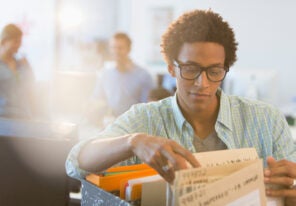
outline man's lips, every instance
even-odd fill
[[[210,95],[206,93],[194,92],[189,92],[189,97],[194,100],[201,101],[208,99]]]
[[[202,97],[206,97],[210,95],[206,93],[194,92],[189,92],[190,95],[198,96]]]

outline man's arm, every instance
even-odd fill
[[[174,171],[187,168],[187,161],[194,167],[198,167],[199,163],[190,152],[175,142],[166,138],[153,136],[141,133],[137,133],[119,137],[106,139],[94,140],[85,145],[81,150],[78,157],[79,167],[87,171],[96,172],[101,172],[114,165],[135,155],[143,162],[149,165],[157,171],[167,182],[172,182],[174,178]]]
[[[265,179],[265,183],[268,183],[278,185],[278,187],[266,190],[266,195],[276,197],[281,197],[285,198],[285,205],[289,206],[292,205],[296,205],[296,188],[291,188],[293,181],[296,177],[296,164],[295,162],[296,158],[296,154],[295,145],[288,125],[283,114],[277,109],[273,109],[271,114],[270,119],[273,123],[270,128],[272,132],[273,141],[273,145],[271,157],[267,157],[266,162],[268,168],[264,171]]]
[[[103,171],[112,166],[133,156],[132,150],[131,152],[130,147],[128,142],[131,135],[126,135],[118,137],[115,138],[97,139],[90,142],[83,146],[78,156],[79,167],[84,170],[91,172],[99,172]]]

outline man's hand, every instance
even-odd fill
[[[290,161],[284,160],[277,161],[272,157],[268,157],[267,159],[268,169],[265,170],[264,173],[265,178],[264,179],[265,183],[279,185],[280,187],[276,189],[267,189],[265,193],[269,196],[278,197],[285,197],[286,201],[285,205],[289,206],[296,205],[296,185],[294,185],[294,181],[296,184],[296,163]]]
[[[138,157],[144,162],[149,165],[157,171],[167,182],[172,183],[174,179],[174,172],[177,170],[186,169],[188,166],[187,161],[194,167],[199,167],[200,165],[191,152],[187,150],[178,144],[174,141],[161,137],[152,136],[145,134],[135,134],[130,138],[130,142],[131,148],[134,154]]]

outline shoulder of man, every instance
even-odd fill
[[[226,95],[226,98],[228,98],[230,105],[231,108],[234,109],[236,108],[243,112],[246,111],[255,111],[263,115],[271,114],[277,115],[281,114],[280,110],[274,105],[271,104],[263,101],[257,100],[255,100],[239,96],[230,95]]]
[[[151,116],[151,112],[155,112],[158,114],[163,114],[167,112],[171,112],[172,108],[172,98],[174,97],[167,97],[169,98],[162,99],[162,100],[145,103],[139,103],[132,106],[131,107],[128,111],[128,113],[136,113],[134,114],[146,113],[150,116]]]

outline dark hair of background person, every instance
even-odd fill
[[[5,26],[2,31],[0,37],[1,40],[10,39],[12,39],[20,37],[24,34],[23,33],[19,27],[14,24],[9,24]]]
[[[131,48],[132,42],[130,38],[126,33],[118,32],[114,34],[113,37],[115,39],[122,39],[126,41],[128,46],[130,47],[128,48]]]
[[[233,30],[226,21],[224,21],[220,15],[215,13],[210,10],[205,11],[201,10],[195,10],[185,14],[180,18],[174,21],[163,35],[161,45],[163,57],[167,64],[171,65],[173,61],[177,59],[181,46],[185,43],[200,42],[214,42],[219,44],[223,46],[225,50],[226,57],[225,58],[225,65],[228,69],[236,60],[236,52],[238,43],[236,42]]]
[[[166,89],[162,87],[158,87],[156,88],[155,88],[151,90],[150,91],[148,95],[148,101],[156,101],[166,98],[173,95],[172,94],[172,93]]]

